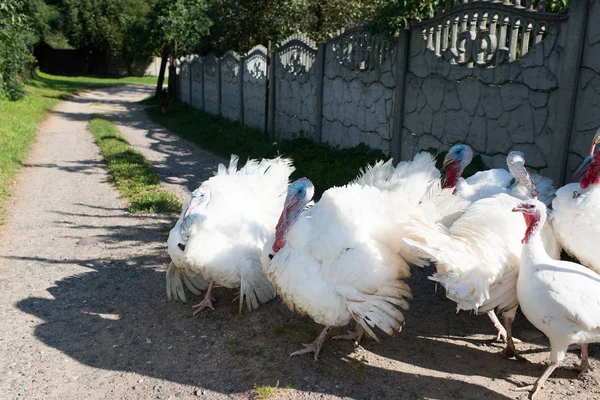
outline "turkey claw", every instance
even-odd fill
[[[516,388],[515,391],[520,392],[530,392],[528,398],[531,400],[535,398],[539,392],[543,387],[543,385],[538,386],[537,383],[535,384],[529,385],[522,387]]]
[[[310,353],[314,353],[314,360],[318,362],[318,358],[322,345],[321,343],[315,344],[317,343],[312,343],[308,344],[302,343],[303,349],[294,352],[290,354],[290,357],[293,357],[299,355]]]
[[[211,297],[213,296],[206,296],[201,302],[197,304],[192,306],[193,308],[197,308],[193,313],[193,315],[195,315],[202,311],[207,307],[215,311],[214,305],[213,304],[214,298]]]

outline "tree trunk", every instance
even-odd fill
[[[162,91],[163,86],[166,67],[169,55],[168,46],[164,46],[161,57],[161,63],[159,73],[155,96],[159,98]]]
[[[169,100],[175,98],[176,88],[176,64],[177,46],[177,42],[173,41],[171,62],[169,67],[168,90],[168,96]]]

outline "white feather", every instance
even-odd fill
[[[265,245],[262,257],[263,268],[287,306],[293,311],[310,316],[315,322],[328,326],[343,326],[353,319],[362,326],[369,335],[376,337],[372,328],[376,327],[389,334],[399,331],[404,323],[404,316],[398,308],[409,309],[405,298],[411,298],[410,288],[402,280],[411,276],[407,262],[398,254],[402,247],[397,238],[404,233],[403,222],[409,211],[417,207],[430,191],[432,184],[437,183],[440,174],[430,153],[419,153],[412,162],[402,162],[394,169],[390,162],[377,164],[365,170],[356,180],[344,187],[328,189],[313,207],[303,213],[287,234],[285,246],[270,260],[272,237]]]
[[[505,194],[500,194],[477,201],[449,228],[433,224],[415,217],[410,234],[404,242],[408,247],[419,250],[436,262],[437,272],[431,279],[443,284],[448,297],[457,303],[459,309],[474,310],[482,314],[503,304],[503,311],[513,308],[518,304],[516,297],[516,279],[520,261],[521,243],[526,227],[523,217],[510,211],[522,200],[513,196]],[[555,259],[559,257],[560,249],[554,237],[552,227],[548,224],[544,231],[546,248]]]
[[[571,183],[562,187],[556,192],[556,196],[552,203],[553,210],[551,216],[552,223],[557,238],[568,254],[577,258],[580,263],[600,274],[600,252],[598,246],[600,235],[600,190],[595,185],[591,185],[586,189],[582,189],[578,183]],[[579,196],[574,198],[573,192],[578,192]]]
[[[205,282],[213,280],[218,285],[230,288],[240,288],[240,308],[245,298],[247,308],[251,310],[268,301],[276,295],[275,289],[264,275],[260,261],[260,255],[266,239],[273,232],[285,199],[281,194],[286,192],[289,176],[294,170],[290,160],[282,158],[255,160],[250,160],[241,168],[237,169],[238,157],[233,155],[228,167],[219,164],[218,173],[200,186],[210,192],[210,200],[207,205],[197,216],[197,222],[191,227],[184,253],[177,247],[177,243],[181,219],[173,230],[168,242],[171,257],[177,259],[180,274],[185,274],[191,282],[197,282],[200,276]]]

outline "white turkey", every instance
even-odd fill
[[[390,335],[401,330],[405,319],[403,313],[395,306],[408,310],[407,298],[411,297],[410,287],[402,280],[411,276],[408,264],[398,253],[403,246],[396,240],[403,225],[399,221],[418,205],[434,184],[439,184],[439,172],[431,155],[427,153],[420,153],[410,162],[402,162],[394,169],[390,162],[368,169],[361,178],[343,187],[337,187],[327,190],[316,204],[308,210],[302,211],[311,198],[314,190],[312,183],[306,177],[289,185],[288,193],[274,237],[265,244],[262,260],[265,272],[290,310],[309,315],[316,323],[326,326],[316,340],[290,356],[313,352],[316,361],[324,340],[332,327],[347,325],[353,319],[356,323],[356,332],[335,338],[360,340],[364,331],[376,339],[375,326]]]
[[[537,174],[531,174],[523,168],[524,162],[524,154],[519,151],[513,151],[507,156],[508,171],[501,168],[496,168],[478,172],[466,179],[461,177],[464,170],[470,163],[473,157],[473,152],[469,146],[464,144],[459,144],[452,147],[448,152],[444,160],[445,178],[443,188],[454,188],[457,194],[466,200],[472,202],[501,193],[513,193],[526,196],[527,192],[517,193],[513,191],[526,190],[528,185],[525,181],[533,179],[536,190],[535,195],[546,204],[550,204],[556,190],[552,185],[552,180]]]
[[[597,273],[600,273],[600,252],[598,248],[598,239],[600,235],[600,181],[600,150],[594,156],[586,172],[579,183],[571,183],[564,186],[559,189],[552,204],[553,208],[551,219],[558,240],[568,254],[577,258],[580,263],[592,269]]]
[[[219,164],[217,173],[193,192],[189,203],[177,224],[171,231],[168,241],[169,252],[172,262],[167,273],[167,296],[186,300],[181,281],[194,293],[207,289],[204,299],[196,306],[195,314],[207,307],[214,309],[212,291],[214,285],[239,289],[239,309],[241,313],[244,299],[249,310],[257,308],[259,304],[271,300],[277,293],[262,271],[260,256],[265,242],[274,229],[284,202],[289,176],[294,170],[291,161],[283,158],[250,160],[241,168],[237,169],[238,157],[232,154],[229,167]]]
[[[461,143],[450,148],[444,160],[443,166],[445,173],[443,188],[453,188],[456,194],[469,202],[473,202],[483,198],[489,197],[499,193],[504,193],[510,185],[513,180],[513,176],[509,172],[504,169],[497,168],[478,172],[466,179],[461,177],[465,169],[471,162],[473,158],[473,150],[467,145]]]
[[[436,263],[436,272],[430,279],[439,282],[445,287],[447,297],[456,302],[458,310],[473,310],[478,313],[487,313],[498,331],[498,339],[505,339],[507,343],[504,353],[508,356],[517,356],[512,337],[511,329],[518,303],[516,296],[516,286],[522,244],[520,240],[525,227],[523,219],[509,211],[525,198],[536,194],[536,188],[524,165],[524,159],[520,152],[510,153],[507,159],[510,169],[515,175],[517,184],[511,194],[502,193],[476,201],[469,207],[467,211],[448,228],[439,224],[431,224],[426,218],[415,213],[409,238],[403,240],[408,247],[421,251],[423,255]],[[557,243],[551,227],[548,223],[543,232],[544,241],[547,250],[555,259],[560,256],[560,248]],[[504,313],[504,327],[499,323],[494,310]]]
[[[547,379],[563,360],[570,344],[579,344],[581,348],[581,364],[578,368],[582,377],[590,368],[588,358],[588,343],[600,342],[600,275],[577,263],[552,259],[546,254],[541,234],[546,218],[546,206],[537,200],[531,199],[518,204],[512,211],[523,213],[526,226],[524,232],[520,271],[517,286],[517,294],[523,313],[531,323],[548,337],[551,345],[550,364],[535,384],[517,389],[521,391],[530,391],[530,399],[536,397]]]

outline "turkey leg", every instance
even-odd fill
[[[316,339],[315,341],[309,344],[302,344],[304,347],[304,349],[299,350],[290,354],[290,358],[294,356],[314,352],[314,360],[317,361],[322,345],[331,329],[331,327],[325,327]]]
[[[363,338],[364,334],[364,330],[361,325],[357,323],[354,332],[349,331],[348,330],[347,335],[340,335],[332,337],[332,340],[347,340],[354,341],[354,345],[357,346],[360,344]]]
[[[498,332],[497,336],[496,341],[501,342],[506,342],[507,340],[507,331],[505,328],[500,322],[494,310],[492,310],[487,312],[487,314],[489,318]]]
[[[514,320],[514,315],[508,316],[504,315],[504,323],[507,334],[507,339],[506,346],[502,353],[505,357],[510,358],[514,357],[518,360],[523,361],[528,361],[520,355],[518,350],[514,346],[515,340],[512,336],[512,324]]]
[[[581,360],[581,364],[578,366],[573,367],[572,369],[579,372],[578,377],[578,379],[582,379],[587,372],[589,371],[593,371],[593,368],[590,366],[588,356],[588,344],[586,343],[582,343],[581,345],[580,343],[581,351],[581,355],[580,353]]]
[[[529,385],[524,387],[517,388],[516,391],[530,391],[529,399],[534,399],[543,387],[545,382],[552,373],[559,365],[561,361],[557,361],[550,364],[539,379],[533,385]]]
[[[203,299],[200,303],[197,304],[192,306],[194,308],[198,308],[194,311],[193,315],[195,315],[203,310],[208,307],[214,311],[215,309],[212,302],[216,299],[212,296],[212,290],[214,285],[214,281],[212,280],[211,280],[209,286],[205,295]]]

